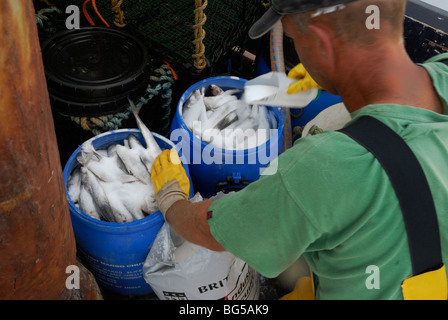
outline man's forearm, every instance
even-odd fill
[[[188,241],[215,251],[226,251],[215,239],[211,233],[210,230],[207,219],[207,212],[213,200],[206,200],[193,203],[186,200],[181,200],[174,203],[168,210],[165,217],[168,223],[179,236]]]

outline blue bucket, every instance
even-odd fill
[[[130,222],[120,223],[105,222],[92,218],[80,210],[71,200],[67,191],[66,194],[77,246],[78,254],[87,268],[93,273],[99,285],[108,290],[123,295],[142,295],[152,293],[152,289],[144,279],[142,269],[144,263],[157,234],[164,223],[162,212],[158,211],[142,219]],[[95,149],[103,149],[110,145],[123,142],[131,134],[135,135],[141,143],[146,145],[139,129],[122,129],[104,133],[91,139]],[[79,163],[76,158],[82,147],[79,147],[70,157],[63,171],[64,184],[67,190],[67,180],[71,173]],[[155,139],[162,149],[170,149],[174,146],[172,142],[160,135],[153,133]],[[189,178],[188,166],[182,158],[186,172]],[[190,183],[190,198],[195,194]]]
[[[296,108],[290,108],[291,120],[291,127],[294,132],[294,127],[304,127],[307,123],[315,118],[319,113],[325,109],[334,105],[342,102],[342,98],[340,96],[334,95],[322,90],[318,98],[314,100],[305,107],[300,109]],[[297,135],[293,137],[293,142],[302,136],[301,135]]]
[[[283,152],[284,140],[283,128],[284,124],[283,112],[277,107],[269,107],[276,118],[278,124],[278,128],[271,138],[263,144],[256,147],[244,150],[234,150],[217,148],[206,143],[198,138],[189,130],[182,117],[182,108],[184,104],[195,90],[202,88],[208,89],[211,84],[219,86],[224,90],[233,89],[244,89],[244,85],[247,80],[230,76],[220,76],[203,80],[193,85],[184,92],[178,103],[177,110],[172,122],[170,139],[176,144],[176,148],[184,157],[189,165],[190,173],[194,189],[205,198],[213,196],[220,191],[238,191],[251,182],[258,180],[263,171],[273,159],[277,158],[279,154]]]

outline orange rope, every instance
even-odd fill
[[[107,27],[111,27],[109,25],[101,15],[98,10],[96,4],[95,0],[86,0],[83,4],[82,10],[83,10],[84,15],[90,24],[90,25],[95,26],[95,24],[88,13],[87,9],[87,5],[89,1],[92,1],[92,5],[96,13],[102,21]]]
[[[174,80],[178,80],[178,78],[177,74],[174,70],[170,65],[169,63],[164,60],[161,61],[163,62],[168,66],[172,73]]]
[[[95,11],[102,21],[107,27],[111,27],[109,25],[101,15],[98,10],[96,5],[96,1],[94,0],[92,0],[92,4]]]
[[[91,0],[86,0],[83,4],[82,10],[83,10],[84,15],[90,24],[93,26],[95,25],[93,21],[89,15],[87,11],[87,7],[86,9],[87,3]]]

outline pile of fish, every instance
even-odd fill
[[[95,150],[91,140],[84,143],[77,157],[79,164],[73,171],[67,181],[67,189],[71,200],[81,211],[96,219],[111,222],[128,222],[138,220],[159,210],[150,177],[151,168],[154,161],[161,151],[152,134],[139,118],[137,107],[130,101],[131,106],[139,128],[146,143],[145,148],[134,135],[130,134],[123,144],[113,144],[102,150]]]
[[[239,150],[252,148],[260,145],[269,140],[273,133],[273,129],[278,129],[278,124],[274,113],[265,106],[250,105],[245,102],[243,98],[238,98],[236,94],[243,92],[237,89],[224,90],[218,86],[213,84],[209,86],[210,95],[205,95],[206,88],[196,89],[182,107],[182,116],[185,123],[194,135],[203,141],[216,147],[226,149]]]

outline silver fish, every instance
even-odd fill
[[[224,93],[224,90],[220,87],[216,85],[212,84],[208,87],[210,88],[210,92],[211,92],[213,96],[216,96],[221,94]]]
[[[234,101],[229,101],[224,105],[216,109],[213,113],[209,118],[205,125],[203,124],[202,123],[203,130],[211,129],[214,128],[218,128],[218,124],[222,121],[231,113],[237,110],[239,106],[238,105],[238,101],[232,100]]]
[[[97,153],[91,141],[87,141],[81,146],[81,150],[77,157],[78,164],[79,163],[83,165],[87,164],[90,160],[99,160],[102,156],[101,154]]]
[[[76,204],[81,211],[90,216],[98,220],[102,220],[101,217],[97,211],[97,209],[91,194],[90,193],[87,189],[86,184],[82,182],[80,189],[79,200],[77,204]]]
[[[207,117],[206,114],[206,108],[204,102],[204,90],[202,89],[200,90],[195,90],[192,94],[188,100],[184,105],[182,109],[182,116],[189,129],[192,130],[193,124],[196,121],[206,122]]]
[[[133,150],[137,150],[139,154],[139,156],[142,162],[146,167],[148,172],[150,173],[151,172],[152,164],[156,158],[156,154],[151,152],[146,152],[146,149],[134,135],[130,135],[128,139],[129,141],[129,148]]]
[[[212,96],[204,96],[204,88],[195,90],[186,102],[181,110],[184,121],[195,136],[214,146],[227,149],[245,149],[244,145],[252,146],[258,139],[258,145],[264,143],[266,139],[270,139],[271,129],[277,129],[277,122],[273,113],[264,106],[253,106],[246,103],[244,99],[236,97],[236,94],[243,91],[238,89],[225,90],[213,84],[208,87]]]
[[[140,110],[133,102],[133,101],[128,98],[129,103],[131,107],[133,113],[136,119],[137,125],[141,132],[146,143],[146,149],[158,156],[162,151],[160,147],[157,143],[149,129],[147,128],[141,120],[138,114]]]
[[[233,94],[237,93],[242,92],[242,90],[236,89],[231,89],[233,90],[228,90],[218,95],[214,96],[208,96],[204,97],[204,103],[207,110],[215,110],[225,105],[229,102],[233,101],[237,101],[239,99]]]
[[[230,125],[238,120],[238,117],[236,113],[234,112],[232,112],[226,116],[223,120],[219,122],[216,126],[218,130],[222,130],[230,126]]]
[[[67,182],[70,198],[85,213],[96,219],[112,222],[127,222],[140,219],[157,211],[158,207],[150,177],[150,169],[155,158],[154,153],[145,148],[133,134],[123,141],[123,145],[114,143],[103,150],[96,150],[90,141],[84,144],[78,157],[80,164],[72,173]]]
[[[111,208],[108,197],[103,188],[96,177],[91,171],[84,167],[81,167],[81,172],[83,180],[83,185],[91,196],[97,212],[105,220],[111,222],[116,222],[115,216],[111,213]]]
[[[141,160],[140,155],[141,150],[135,149],[127,148],[118,144],[116,150],[118,156],[124,164],[128,172],[133,176],[145,184],[149,183],[151,181],[150,174],[147,168]],[[124,182],[126,181],[121,181]]]
[[[84,161],[83,167],[94,173],[97,177],[103,181],[108,182],[114,181],[118,179],[123,183],[128,183],[137,180],[137,178],[124,172],[117,164],[117,157],[110,157],[102,156],[97,160],[92,160],[91,156],[88,161]]]
[[[67,181],[67,190],[70,198],[73,203],[76,204],[80,201],[79,200],[81,189],[81,183],[82,183],[80,167],[78,165],[72,172],[68,178]]]
[[[135,193],[135,191],[140,189],[133,186],[138,185],[142,189],[144,185],[139,181],[135,182],[126,184],[120,184],[119,182],[115,182],[103,183],[102,186],[108,196],[108,200],[109,210],[110,214],[114,217],[115,222],[129,222],[143,218],[144,216],[140,208],[139,202],[137,198],[138,194]]]

